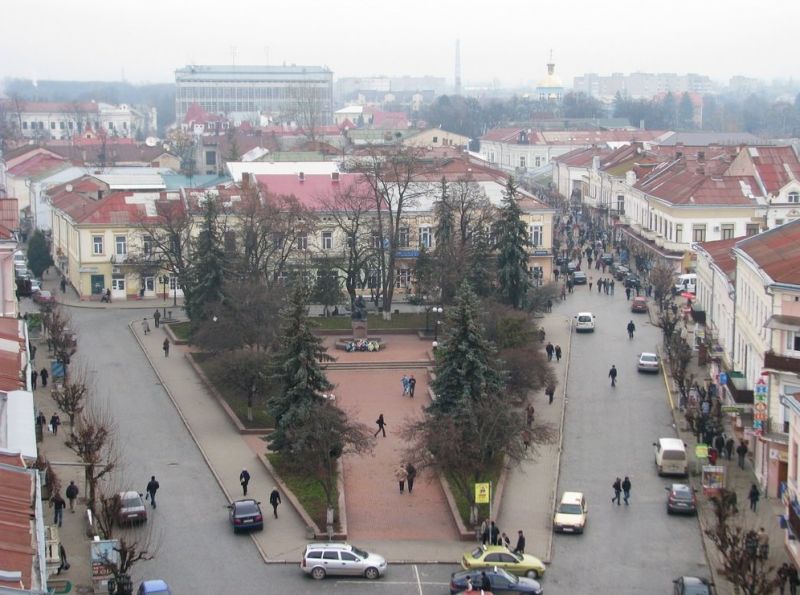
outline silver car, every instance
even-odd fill
[[[656,353],[644,352],[640,354],[638,361],[638,372],[649,372],[658,373],[660,370],[660,362],[659,357]]]
[[[364,576],[369,579],[376,579],[385,574],[387,567],[387,562],[382,556],[364,551],[354,546],[344,543],[311,543],[306,546],[300,565],[301,569],[315,579],[320,580],[329,575],[334,576]]]

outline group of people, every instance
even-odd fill
[[[32,388],[35,390],[37,387],[38,380],[41,380],[41,384],[43,388],[47,386],[47,384],[49,377],[49,373],[46,367],[43,367],[39,373],[35,369],[31,373],[31,380]]]
[[[282,503],[280,493],[277,488],[273,488],[269,497],[269,502],[273,509],[274,518],[278,519],[277,510],[278,506]],[[247,469],[243,468],[239,477],[240,484],[242,488],[244,496],[247,496],[248,491],[248,487],[251,477]]]
[[[562,348],[558,345],[554,345],[549,341],[545,347],[548,362],[552,361],[555,356],[557,362],[559,362],[562,356]]]
[[[398,481],[400,494],[403,494],[407,483],[408,491],[410,495],[413,491],[414,482],[417,474],[417,471],[415,467],[410,461],[406,463],[401,463],[395,470],[395,479]]]
[[[616,501],[617,505],[621,505],[621,497],[624,501],[625,505],[629,504],[631,488],[632,486],[629,476],[625,476],[623,480],[617,477],[612,485],[614,495],[611,500],[612,503]]]
[[[511,541],[508,535],[504,532],[502,532],[493,520],[487,522],[485,519],[480,527],[481,541],[482,545],[503,546],[517,554],[524,554],[526,543],[526,539],[522,530],[518,530],[518,535],[516,544],[513,551],[511,547]]]
[[[402,396],[408,396],[413,398],[415,393],[416,380],[413,374],[412,375],[404,374],[401,379],[402,387]]]
[[[54,435],[58,435],[58,429],[61,424],[60,416],[57,412],[53,413],[48,423],[47,419],[43,412],[40,410],[36,418],[36,423],[43,435],[45,427]]]

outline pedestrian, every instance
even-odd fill
[[[247,470],[243,468],[240,474],[239,478],[240,484],[243,490],[243,495],[246,496],[247,494],[248,485],[250,480],[250,475]]]
[[[777,574],[779,581],[778,585],[779,589],[780,595],[785,595],[785,590],[786,586],[789,576],[789,570],[790,568],[788,563],[784,562],[778,570]]]
[[[408,394],[409,390],[409,378],[407,374],[404,374],[401,379],[402,388],[403,392],[402,391],[402,396],[406,396]]]
[[[800,582],[800,576],[798,576],[798,571],[794,565],[790,565],[788,576],[788,580],[790,592],[790,595],[797,595],[797,587]]]
[[[534,407],[530,402],[526,408],[526,421],[528,428],[531,428],[534,422],[535,411]]]
[[[415,393],[416,380],[413,374],[412,374],[409,379],[408,384],[409,382],[409,394],[411,398],[413,398]]]
[[[170,347],[170,343],[168,338],[165,338],[162,345],[162,348],[166,357],[170,356],[169,355]]]
[[[490,525],[490,533],[491,545],[500,545],[500,529],[496,525],[493,520]]]
[[[546,303],[548,313],[552,312],[552,299],[548,299]],[[544,337],[542,337],[542,342],[544,339]]]
[[[150,332],[150,328],[149,323],[146,317],[142,319],[142,330],[144,335],[146,335]]]
[[[615,282],[613,278],[610,283],[610,295],[614,295]]]
[[[611,379],[611,386],[614,387],[616,386],[617,371],[616,367],[612,363],[612,366],[610,370],[608,375]]]
[[[732,454],[734,450],[734,446],[735,442],[734,442],[733,438],[729,438],[725,443],[725,449],[727,457],[729,461],[732,459]]]
[[[151,476],[151,480],[147,483],[146,490],[146,499],[150,500],[152,508],[156,508],[156,494],[160,486],[159,482],[156,480],[155,476]]]
[[[522,530],[520,529],[518,532],[518,537],[516,545],[514,551],[515,554],[520,554],[520,555],[524,554],[526,544],[526,540]]]
[[[745,469],[745,458],[748,451],[748,447],[745,441],[741,440],[739,445],[736,450],[738,457],[738,463],[741,469]]]
[[[554,397],[555,390],[554,386],[550,385],[546,388],[545,393],[548,398],[548,403],[552,405]]]
[[[44,432],[44,428],[47,424],[47,419],[43,412],[40,410],[36,418],[36,424],[40,427],[42,432]]]
[[[623,481],[621,485],[623,492],[623,498],[626,505],[630,504],[629,503],[631,486],[631,482],[628,476],[625,476]]]
[[[38,372],[34,369],[31,373],[31,382],[32,388],[35,392],[37,383],[38,377]]]
[[[395,473],[395,478],[399,485],[399,489],[401,494],[405,493],[404,492],[405,483],[407,478],[407,471],[405,466],[401,464],[396,468]]]
[[[410,462],[406,464],[407,479],[408,493],[411,494],[413,490],[413,487],[417,472],[417,471],[413,464]]]
[[[49,373],[46,367],[43,367],[39,374],[43,388],[47,386],[47,382],[49,377]]]
[[[554,347],[552,343],[548,342],[545,348],[545,349],[547,356],[548,361],[552,361],[553,356],[554,352]]]
[[[716,465],[717,460],[718,456],[718,452],[716,448],[712,446],[708,450],[708,456],[709,464],[712,465]]]
[[[490,539],[490,527],[486,519],[484,519],[481,525],[481,543],[484,545],[489,545]]]
[[[713,444],[715,449],[717,450],[720,456],[721,456],[725,448],[725,439],[722,434],[718,434],[714,440]]]
[[[491,591],[491,582],[485,571],[481,571],[481,586],[480,586],[482,593],[487,593]]]
[[[377,424],[378,428],[374,435],[375,437],[382,432],[384,437],[386,437],[385,427],[386,425],[383,414],[381,413],[375,423]]]
[[[753,512],[757,512],[757,505],[760,498],[760,493],[757,485],[754,483],[752,483],[748,494],[748,498],[750,502],[750,508]]]
[[[562,351],[560,345],[556,345],[554,349],[554,351],[557,362],[560,362],[560,360],[562,356]]]
[[[66,278],[65,276],[62,276],[60,282],[60,286],[61,292],[63,295],[66,291],[66,287],[67,283]]]
[[[74,505],[76,500],[79,493],[78,486],[71,480],[69,485],[66,489],[66,495],[69,502],[70,511],[74,514]]]
[[[65,501],[58,491],[51,499],[51,504],[54,509],[54,519],[53,524],[61,528],[63,519],[63,512],[66,505]]]
[[[277,488],[273,488],[272,492],[270,494],[269,501],[273,509],[274,518],[278,518],[277,512],[277,508],[282,502],[280,494]]]
[[[525,429],[522,433],[522,437],[524,448],[527,451],[530,446],[531,442],[531,434],[529,430]]]
[[[634,322],[630,320],[626,327],[628,333],[629,339],[633,339],[634,337],[635,327],[636,329]]]
[[[591,292],[593,283],[593,278],[590,274],[588,281],[588,287],[590,292]]]
[[[625,290],[626,297],[626,301],[629,300],[630,300],[631,294],[631,289],[630,287],[626,287]]]
[[[506,533],[502,532],[500,540],[500,545],[504,546],[508,549],[510,549],[510,545],[511,545],[510,539]]]
[[[612,485],[613,492],[614,490],[614,495],[611,500],[612,504],[615,500],[619,506],[621,503],[620,501],[622,489],[622,484],[621,480],[618,476]]]
[[[539,338],[540,342],[544,342],[546,337],[546,333],[544,328],[540,328],[539,331]]]
[[[60,417],[57,412],[51,416],[50,420],[51,432],[56,436],[58,432],[58,428],[61,424]]]
[[[111,302],[111,290],[112,289],[108,288],[106,290],[106,302],[110,304]]]
[[[769,536],[764,527],[760,527],[760,528],[757,534],[758,544],[758,554],[759,558],[763,560],[767,560],[769,553]]]
[[[56,574],[60,574],[61,570],[65,571],[69,570],[71,566],[68,561],[66,551],[62,542],[59,542],[59,556],[60,564],[57,570]]]
[[[153,317],[155,328],[159,328],[160,320],[161,318],[161,314],[157,308],[153,313]]]

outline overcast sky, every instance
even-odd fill
[[[256,64],[287,64],[328,65],[335,77],[369,75],[434,75],[453,80],[455,39],[461,39],[462,80],[470,82],[498,80],[507,85],[522,84],[543,77],[551,48],[558,73],[569,87],[574,76],[588,72],[696,72],[725,82],[733,73],[765,79],[800,77],[797,25],[800,20],[799,0],[603,0],[494,0],[490,1],[460,0],[140,0],[131,4],[112,0],[4,0],[0,52],[0,76],[44,79],[119,80],[123,77],[130,82],[172,82],[175,69],[187,64],[232,64]]]

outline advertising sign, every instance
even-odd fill
[[[754,388],[753,423],[753,429],[755,434],[759,435],[763,434],[765,424],[768,418],[768,406],[767,402],[768,392],[768,386],[763,378],[759,378]]]
[[[488,504],[490,501],[490,483],[475,483],[475,504]]]

